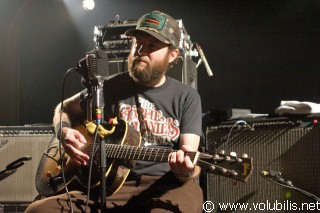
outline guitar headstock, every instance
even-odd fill
[[[249,158],[247,154],[243,154],[240,158],[235,152],[232,152],[227,156],[223,150],[218,153],[212,155],[201,153],[197,162],[197,165],[201,167],[205,172],[215,174],[244,182],[248,180],[248,178],[252,175],[253,169],[253,159]]]

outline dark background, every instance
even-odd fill
[[[214,77],[209,77],[203,64],[198,68],[198,90],[202,98],[203,112],[211,110],[233,108],[246,108],[255,113],[274,113],[274,109],[279,106],[281,100],[294,100],[320,103],[320,0],[286,0],[242,1],[192,0],[95,0],[96,6],[92,12],[83,10],[81,0],[0,0],[2,4],[0,11],[0,71],[1,75],[0,92],[1,103],[0,108],[0,125],[20,125],[40,123],[51,123],[54,108],[61,98],[62,79],[69,68],[75,67],[79,60],[94,47],[93,30],[95,25],[105,25],[119,15],[121,20],[138,19],[142,14],[158,9],[182,20],[191,40],[200,44],[214,73]],[[69,96],[83,88],[78,74],[71,74],[67,79],[64,95]]]

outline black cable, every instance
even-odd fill
[[[223,144],[222,149],[219,150],[222,150],[226,151],[229,147],[229,143],[230,137],[235,127],[237,127],[241,124],[245,124],[246,122],[242,120],[239,120],[235,122],[230,129],[228,134],[227,137],[226,142],[227,143]],[[220,206],[217,211],[217,213],[219,213],[223,211],[220,208]],[[220,194],[221,189],[222,188],[218,187],[218,194]],[[218,176],[219,180],[220,182],[220,176]],[[230,211],[233,212],[235,211]]]
[[[71,213],[73,213],[73,208],[71,198],[67,185],[64,172],[64,165],[62,155],[62,145],[61,138],[59,138],[59,151],[62,173],[61,171],[63,181],[68,199],[69,205],[70,205]],[[62,127],[63,129],[62,122],[62,116],[64,105],[63,107],[64,99],[64,92],[65,82],[67,77],[72,71],[76,71],[76,69],[74,68],[70,68],[66,73],[64,76],[62,85],[61,96],[60,116],[60,125],[59,132],[55,134],[62,136]]]
[[[91,180],[92,168],[94,156],[97,150],[97,148],[95,151],[95,143],[97,139],[98,128],[98,124],[95,131],[95,132],[92,149],[90,160],[88,179],[87,197],[85,209],[85,213],[88,206],[89,197],[90,193],[91,185]],[[67,185],[64,172],[64,166],[62,156],[62,144],[60,139],[59,142],[59,153],[61,161],[62,177],[69,203],[71,211],[73,213],[73,208],[71,198]],[[64,100],[64,92],[65,82],[67,77],[72,71],[76,71],[76,69],[74,68],[70,68],[66,73],[63,79],[62,89],[61,96],[60,122],[60,126],[58,135],[62,136],[62,127],[63,129],[62,122],[62,115],[64,104],[63,106]]]
[[[94,137],[92,144],[92,147],[90,159],[89,169],[87,189],[87,198],[85,208],[85,212],[86,212],[88,205],[91,188],[91,177],[92,173],[93,161],[95,155],[98,149],[98,145],[97,148],[95,145],[97,140],[98,130],[98,125],[97,125],[95,130]]]
[[[227,138],[226,142],[223,146],[223,150],[227,151],[225,150],[228,148],[229,144],[229,142],[231,134],[232,133],[234,128],[236,127],[240,129],[242,125],[243,126],[246,126],[247,129],[249,126],[250,130],[253,130],[253,128],[248,125],[246,121],[242,120],[239,120],[235,122],[232,126],[227,136]]]

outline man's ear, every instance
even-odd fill
[[[171,51],[170,54],[169,63],[171,63],[178,57],[179,53],[179,49],[175,49]]]

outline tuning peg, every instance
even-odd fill
[[[238,176],[238,173],[235,171],[233,171],[231,172],[232,176]]]
[[[242,158],[248,158],[248,155],[245,153],[243,153],[242,156]]]
[[[237,156],[236,152],[230,152],[230,156],[233,157],[237,157]]]
[[[218,155],[220,154],[215,154],[214,156],[214,160],[219,161],[225,160],[225,157],[223,156]]]
[[[210,170],[213,171],[217,168],[216,167],[212,165],[211,167],[210,165]]]

